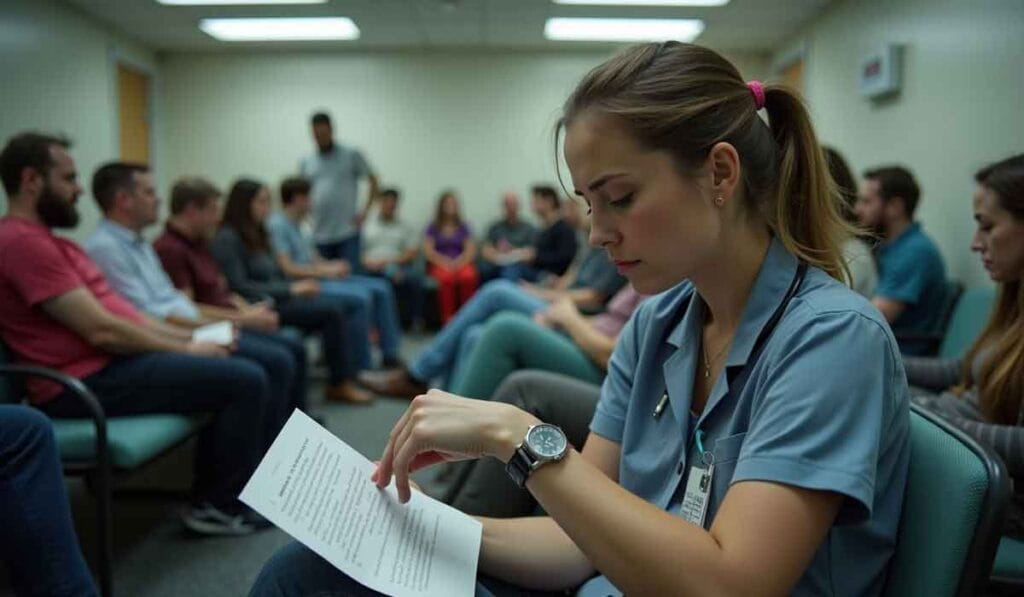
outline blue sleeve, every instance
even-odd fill
[[[609,361],[607,374],[601,388],[600,398],[590,426],[592,432],[614,442],[621,444],[623,436],[626,419],[642,338],[642,334],[646,326],[639,322],[648,320],[649,316],[642,310],[638,309],[622,330]]]
[[[284,255],[293,261],[297,261],[297,257],[291,249],[291,245],[289,238],[288,230],[277,221],[271,220],[267,226],[271,248],[275,254]]]
[[[891,336],[880,322],[853,311],[810,316],[806,322],[775,333],[785,333],[785,340],[773,350],[766,378],[757,382],[762,387],[737,462],[732,483],[748,480],[767,481],[814,490],[833,491],[846,497],[838,515],[841,523],[861,522],[869,517],[873,506],[878,459],[883,445],[883,432],[896,417],[897,409],[907,405],[905,383]]]
[[[928,278],[928,269],[922,266],[926,261],[924,256],[910,244],[902,251],[887,257],[881,270],[876,295],[880,297],[912,305],[918,303],[926,289]]]
[[[372,175],[372,171],[368,163],[363,155],[360,151],[354,151],[354,161],[356,173],[358,177],[368,177]]]
[[[126,254],[112,242],[107,242],[100,238],[95,237],[86,244],[87,252],[103,273],[111,287],[119,294],[128,300],[141,311],[150,312],[147,300],[148,294],[142,281],[136,274]]]

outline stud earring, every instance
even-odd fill
[[[718,196],[714,201],[715,205],[719,207],[723,206],[724,204],[724,198],[720,196]]]

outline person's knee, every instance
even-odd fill
[[[343,578],[341,573],[310,549],[298,542],[292,542],[279,549],[265,564],[249,593],[249,597],[274,597],[290,595],[305,594],[307,589],[319,590],[336,578],[338,582],[337,590],[343,588]]]
[[[35,451],[46,445],[54,443],[52,428],[52,424],[47,416],[34,408],[26,406],[12,406],[3,408],[0,417],[0,435],[13,437],[15,441],[11,442],[17,451]]]

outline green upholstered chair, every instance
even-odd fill
[[[991,574],[991,582],[994,588],[1007,589],[1009,594],[1024,595],[1024,541],[1004,536],[1001,540]]]
[[[939,356],[946,358],[960,358],[980,334],[990,315],[995,299],[995,288],[990,286],[968,288],[961,295],[954,309],[947,329],[939,349]]]
[[[21,384],[27,377],[42,377],[60,384],[87,407],[90,417],[78,419],[52,419],[54,432],[66,474],[85,476],[96,500],[97,532],[97,562],[100,590],[106,597],[112,595],[112,478],[116,473],[135,470],[181,444],[200,430],[207,419],[203,416],[191,417],[181,415],[159,414],[107,418],[98,399],[82,382],[53,369],[13,364],[5,346],[0,342],[0,403],[20,403],[27,396]]]
[[[909,473],[895,552],[884,594],[893,597],[921,596],[936,597],[977,595],[985,588],[1000,537],[1000,528],[1009,498],[1009,483],[1005,467],[989,448],[980,444],[936,415],[916,406],[911,406],[911,449]]]

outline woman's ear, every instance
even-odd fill
[[[712,190],[717,204],[720,197],[723,203],[729,202],[735,194],[741,179],[739,155],[734,146],[726,142],[718,142],[711,148],[706,163],[711,176]]]

